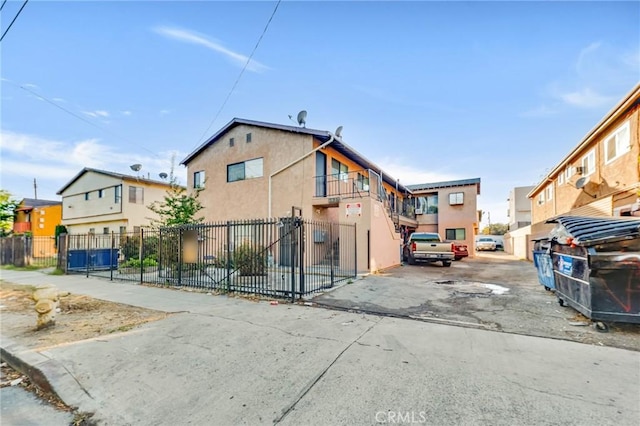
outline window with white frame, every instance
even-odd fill
[[[564,182],[564,176],[565,178],[564,172],[562,172],[558,175],[557,180],[558,185],[562,185]]]
[[[232,182],[249,179],[261,177],[263,176],[263,158],[258,158],[239,163],[231,164],[227,166],[227,182]]]
[[[199,189],[201,189],[205,187],[205,171],[199,171],[194,173],[194,188]]]
[[[582,167],[582,175],[585,176],[589,175],[595,172],[595,150],[592,150],[588,153],[582,159],[581,165]]]
[[[574,171],[574,167],[572,165],[568,165],[565,170],[565,181],[568,182],[573,175],[575,170]]]
[[[114,199],[115,203],[119,203],[121,202],[122,194],[122,186],[120,185],[114,187],[115,193],[115,197]]]
[[[544,192],[540,192],[538,196],[537,204],[540,205],[544,204],[545,200],[545,196]]]
[[[462,205],[464,202],[464,193],[462,192],[457,192],[455,193],[450,193],[449,196],[449,204],[452,205]]]
[[[614,131],[614,133],[605,139],[605,145],[604,149],[605,153],[605,163],[609,163],[626,153],[630,150],[630,136],[629,121],[628,121]]]
[[[548,202],[549,201],[553,199],[553,187],[554,186],[550,185],[546,187],[545,192],[545,198]]]

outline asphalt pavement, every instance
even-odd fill
[[[335,425],[410,424],[451,425],[636,425],[640,414],[640,354],[635,351],[398,318],[324,309],[312,306],[250,301],[238,298],[156,288],[80,276],[51,276],[36,272],[1,271],[3,280],[18,284],[53,284],[61,290],[96,298],[174,313],[170,317],[126,331],[37,351],[21,347],[2,336],[2,353],[40,374],[65,403],[83,412],[95,413],[93,419],[102,425],[248,424]]]

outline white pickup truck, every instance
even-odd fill
[[[438,233],[417,232],[410,235],[409,239],[403,250],[403,256],[405,261],[412,265],[418,261],[433,262],[441,261],[444,267],[450,267],[455,255],[454,243],[443,241]]]

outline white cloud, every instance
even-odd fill
[[[461,179],[461,177],[447,173],[435,171],[427,171],[423,168],[416,168],[406,164],[400,159],[382,158],[384,159],[376,164],[381,167],[384,173],[388,173],[393,179],[399,179],[402,185],[406,185],[426,183],[433,183],[437,182]]]
[[[20,86],[31,89],[40,89],[38,88],[40,87],[35,84],[29,83],[25,83]]]
[[[587,87],[584,88],[576,91],[558,94],[561,100],[570,105],[582,108],[596,108],[610,104],[615,101],[615,97],[602,95]]]
[[[205,35],[195,32],[187,30],[169,27],[157,27],[152,30],[165,37],[184,42],[203,46],[211,50],[222,54],[233,61],[238,66],[244,67],[249,58],[246,56],[228,49],[221,44],[209,38]],[[268,67],[252,59],[251,59],[247,66],[247,70],[255,72],[260,72],[269,69]]]
[[[132,112],[128,110],[123,110],[125,111],[121,111],[121,114],[125,116],[131,116],[132,114]]]
[[[96,118],[101,117],[105,118],[110,116],[109,112],[104,110],[97,110],[93,111],[82,111],[82,113],[91,117]]]
[[[166,115],[170,113],[172,111],[165,109],[162,110],[158,112],[160,113],[158,114],[162,115]]]
[[[61,103],[64,102],[66,102],[66,100],[62,98],[56,97],[51,99],[53,100],[53,101]]]
[[[582,71],[584,66],[584,62],[587,60],[589,55],[597,50],[601,47],[602,43],[600,42],[594,42],[580,51],[576,63],[576,69],[579,74]]]

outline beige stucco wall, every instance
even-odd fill
[[[505,252],[513,255],[521,259],[525,259],[532,260],[531,243],[531,226],[526,226],[510,232],[504,235],[504,242]]]
[[[200,193],[199,198],[204,208],[202,213],[206,221],[219,221],[264,218],[269,214],[269,175],[313,150],[313,139],[311,135],[283,132],[278,130],[238,125],[188,163],[188,188],[193,188],[193,176],[195,172],[205,171],[205,188]],[[305,159],[273,177],[271,187],[271,216],[276,217],[290,214],[292,206],[301,207],[305,216],[310,217],[312,212],[310,198],[313,193],[313,178],[315,157],[311,155]],[[227,182],[227,166],[233,164],[263,157],[263,176],[234,182]],[[246,133],[252,133],[251,142],[246,142]],[[230,146],[229,139],[234,137],[234,147]]]

